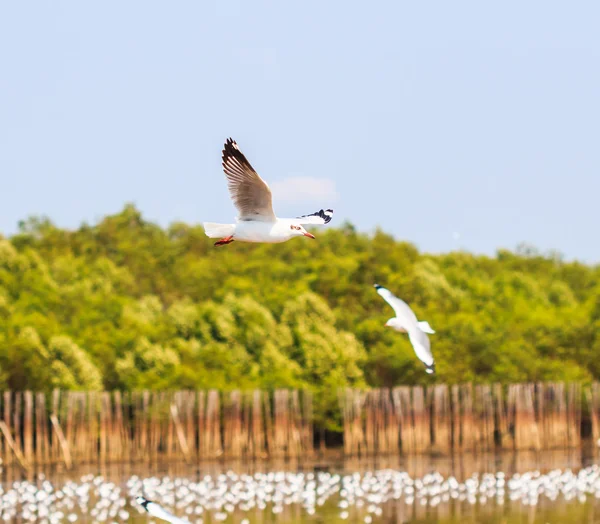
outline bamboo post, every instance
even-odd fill
[[[302,393],[302,408],[303,430],[303,445],[304,453],[311,457],[314,452],[313,441],[313,415],[312,392],[305,388]]]
[[[414,452],[416,446],[415,442],[416,438],[414,421],[412,411],[412,405],[410,395],[411,389],[405,385],[400,387],[394,388],[393,393],[395,400],[395,405],[398,419],[400,422],[400,433],[401,449],[403,454],[409,454]]]
[[[453,452],[460,449],[461,414],[460,413],[460,393],[459,386],[455,384],[451,386],[451,406],[450,404],[452,415],[452,446]]]
[[[87,461],[90,462],[98,460],[99,430],[98,407],[98,397],[96,392],[89,392],[87,395],[87,417],[89,425],[89,430],[90,436],[87,449]]]
[[[58,438],[54,438],[54,434],[50,431],[49,432],[52,437],[52,446],[51,461],[55,462],[59,461],[61,456],[60,443],[58,442]],[[52,393],[52,406],[51,413],[58,415],[60,407],[60,390],[57,388],[55,388]]]
[[[2,432],[5,439],[5,442],[16,458],[19,464],[25,471],[29,471],[29,465],[16,445],[13,439],[9,429],[7,425],[4,421],[0,421],[0,429]]]
[[[26,460],[29,464],[33,462],[34,456],[33,444],[34,440],[33,429],[33,395],[31,391],[24,391],[24,426],[23,430],[24,436],[24,455]]]
[[[352,430],[353,414],[351,410],[352,406],[348,398],[353,391],[349,388],[348,388],[338,390],[338,400],[342,414],[343,428],[343,443],[345,455],[353,455],[354,450]]]
[[[494,443],[494,422],[493,405],[490,384],[482,384],[475,387],[475,399],[477,427],[478,438],[477,447],[484,452],[493,449]]]
[[[175,404],[171,404],[170,409],[171,415],[175,426],[179,444],[184,455],[185,461],[190,464],[190,452],[183,426],[180,421],[178,408]]]
[[[412,403],[415,428],[415,451],[419,452],[423,452],[429,448],[431,442],[430,433],[430,417],[428,408],[425,388],[421,386],[412,386]]]
[[[141,457],[145,457],[149,456],[150,428],[150,422],[148,416],[150,405],[150,393],[147,389],[142,392],[142,397],[141,401],[143,410],[140,419],[140,450],[142,454]]]
[[[595,452],[598,452],[600,441],[600,420],[598,386],[600,385],[595,381],[591,386],[585,389],[585,396],[588,406],[591,420],[592,432],[593,448]]]
[[[63,456],[67,469],[72,469],[72,460],[69,445],[65,437],[57,417],[54,413],[50,417],[50,419],[56,434],[62,451]]]
[[[207,415],[207,421],[209,433],[209,452],[211,457],[217,457],[223,454],[221,435],[220,410],[220,398],[218,390],[210,390],[208,394]]]
[[[252,394],[252,426],[253,442],[254,456],[262,458],[266,458],[265,439],[265,435],[262,399],[262,392],[259,390],[254,390]]]
[[[65,429],[64,434],[66,442],[67,442],[72,453],[71,457],[74,458],[74,450],[73,446],[74,440],[74,414],[75,392],[67,391],[66,394],[66,418],[62,420],[65,422]]]
[[[460,386],[460,410],[461,426],[460,433],[461,449],[471,451],[475,450],[476,440],[476,429],[474,424],[473,411],[473,390],[471,384],[464,384]]]
[[[291,396],[291,408],[290,427],[289,436],[290,440],[289,445],[289,452],[291,456],[296,457],[301,454],[301,416],[299,395],[298,390],[293,390]]]
[[[35,436],[36,460],[38,464],[48,463],[49,459],[49,453],[48,455],[49,445],[47,428],[46,405],[45,397],[44,393],[36,393],[36,399],[35,406],[36,410],[35,423]]]
[[[580,447],[581,443],[581,385],[577,383],[569,383],[567,393],[568,417],[568,443],[569,447]]]
[[[240,390],[234,390],[229,393],[229,395],[224,397],[223,408],[223,421],[224,431],[223,436],[224,452],[227,456],[237,458],[241,456],[242,452],[242,396]]]
[[[9,434],[10,434],[11,422],[11,398],[12,396],[10,391],[5,391],[3,397],[4,419],[4,423]],[[7,439],[4,444],[4,452],[3,454],[6,466],[12,464],[12,455],[10,452],[12,449]]]
[[[196,396],[194,391],[186,391],[185,397],[186,397],[185,403],[182,407],[185,415],[186,435],[186,440],[190,449],[191,456],[196,453],[196,429],[194,423],[194,418],[195,402]]]
[[[448,389],[447,385],[437,385],[433,387],[433,426],[435,443],[435,447],[438,452],[446,454],[450,452],[452,444],[451,422],[450,403]]]
[[[208,455],[208,434],[206,430],[206,422],[205,409],[206,403],[204,391],[197,391],[197,415],[198,437],[198,455],[201,459]]]
[[[274,446],[275,446],[274,439],[273,421],[272,417],[271,402],[270,396],[268,391],[263,391],[263,401],[265,421],[265,440],[267,451],[269,456],[273,456]]]
[[[21,436],[21,421],[22,399],[22,392],[15,392],[14,395],[13,427],[12,429],[13,441],[14,446],[22,453]]]
[[[511,436],[509,430],[507,409],[502,385],[498,383],[493,385],[493,396],[495,408],[495,426],[499,436],[499,444],[502,449],[507,449],[512,448],[513,445]]]

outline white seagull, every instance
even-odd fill
[[[314,239],[314,235],[306,231],[303,225],[312,224],[325,225],[332,219],[333,209],[321,210],[313,214],[295,218],[277,218],[272,207],[272,194],[267,184],[256,172],[242,153],[235,141],[230,138],[226,141],[222,154],[222,165],[227,178],[229,191],[234,204],[238,210],[239,215],[235,224],[224,224],[205,222],[203,225],[207,236],[211,238],[221,238],[214,246],[226,245],[234,241],[276,243],[284,242],[296,236],[304,236]]]
[[[153,502],[148,500],[141,496],[136,497],[136,502],[142,506],[150,515],[174,524],[189,524],[189,521],[180,518],[170,513],[157,504]]]
[[[411,343],[418,358],[425,364],[427,373],[431,374],[435,372],[435,363],[431,352],[430,343],[427,333],[431,334],[435,333],[427,321],[418,321],[416,316],[407,303],[394,295],[387,289],[376,284],[374,286],[378,294],[382,296],[387,303],[395,310],[396,317],[389,319],[384,326],[390,327],[399,332],[407,332]]]

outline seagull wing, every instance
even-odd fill
[[[189,524],[189,521],[180,518],[172,514],[154,502],[148,500],[143,497],[139,496],[135,499],[149,514],[162,520],[175,524]]]
[[[222,165],[227,178],[230,195],[239,213],[238,219],[242,221],[255,221],[274,222],[276,218],[272,206],[272,194],[267,184],[257,173],[239,149],[235,141],[230,138],[226,142],[222,154]]]
[[[430,342],[427,334],[417,327],[408,331],[409,339],[418,358],[429,368],[433,366],[434,362],[430,346]]]
[[[407,304],[402,300],[394,295],[387,289],[381,286],[375,285],[378,294],[383,297],[386,302],[392,307],[396,314],[396,317],[404,324],[407,331],[412,325],[416,325],[417,321],[417,317]]]
[[[321,209],[320,211],[313,213],[309,215],[304,215],[297,218],[296,222],[300,224],[308,224],[323,225],[328,223],[331,221],[333,214],[333,210],[329,209],[325,210]]]

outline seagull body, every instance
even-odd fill
[[[207,236],[211,238],[222,238],[214,245],[223,245],[231,243],[235,240],[247,242],[264,243],[281,243],[297,236],[304,236],[315,239],[314,235],[306,231],[304,225],[322,225],[328,223],[332,218],[333,210],[329,209],[295,218],[277,218],[272,207],[272,194],[266,182],[259,176],[239,149],[235,141],[230,138],[225,143],[222,155],[222,165],[227,178],[230,195],[239,213],[236,224],[221,224],[207,222],[203,224]]]
[[[435,332],[426,321],[419,321],[414,313],[407,303],[394,295],[387,289],[376,284],[374,286],[378,293],[395,311],[396,317],[389,319],[384,326],[394,328],[396,331],[408,333],[409,339],[417,356],[426,365],[426,372],[430,374],[435,372],[435,363],[431,352],[430,343],[427,333],[434,334]]]
[[[180,518],[170,513],[157,504],[153,502],[148,500],[141,496],[136,497],[136,502],[142,506],[150,515],[165,521],[175,524],[189,524],[189,521]]]

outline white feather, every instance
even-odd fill
[[[205,230],[205,234],[210,238],[220,238],[227,237],[233,235],[236,227],[235,224],[225,224],[205,222],[203,226]]]
[[[431,352],[430,343],[427,333],[435,333],[427,321],[419,321],[410,307],[402,300],[391,293],[388,289],[375,285],[377,291],[395,311],[396,317],[389,320],[386,325],[395,329],[400,332],[407,332],[411,343],[418,358],[425,364],[427,373],[433,373],[434,359]]]
[[[431,327],[427,321],[419,321],[418,324],[419,328],[424,332],[430,334],[435,334],[435,332]]]

